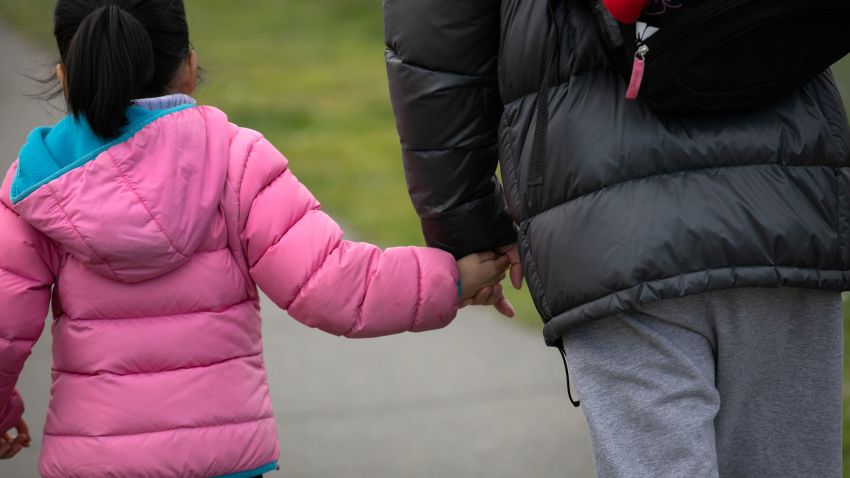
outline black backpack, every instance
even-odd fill
[[[630,84],[629,92],[657,110],[679,114],[689,114],[753,109],[779,99],[801,87],[850,52],[850,0],[714,0],[697,2],[658,31],[644,40],[639,40],[637,26],[621,24],[611,16],[600,0],[589,0],[598,20],[601,34],[608,48],[612,62]]]
[[[613,18],[600,0],[587,0],[596,15],[601,36],[607,46],[611,61],[630,85],[629,92],[656,110],[664,113],[688,115],[752,110],[788,95],[808,82],[850,52],[850,0],[710,0],[699,2],[641,43],[637,39],[637,26],[621,24]],[[529,189],[542,184],[548,131],[548,85],[552,83],[553,64],[559,57],[560,38],[552,50],[537,98],[536,125],[533,140],[528,179]],[[559,32],[555,0],[546,0],[549,16],[555,31]]]

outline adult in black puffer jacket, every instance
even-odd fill
[[[543,321],[546,343],[565,347],[588,418],[599,476],[809,476],[832,476],[840,470],[841,338],[840,291],[847,290],[850,269],[850,132],[839,94],[828,72],[777,104],[747,113],[680,117],[658,114],[639,101],[624,100],[626,82],[609,64],[588,0],[553,1],[555,18],[550,17],[544,0],[384,0],[389,81],[409,189],[428,243],[461,256],[472,251],[501,248],[518,241],[525,276]],[[538,94],[548,65],[556,72],[549,83],[547,140],[540,172],[531,167]],[[500,159],[504,194],[494,174]],[[555,41],[560,41],[558,59],[549,62]],[[783,430],[765,431],[764,423]]]

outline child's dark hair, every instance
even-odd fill
[[[54,33],[65,70],[65,93],[69,112],[76,117],[84,117],[96,135],[105,138],[114,138],[127,123],[126,111],[134,99],[168,94],[177,71],[191,52],[184,5],[182,0],[58,0],[54,16]]]

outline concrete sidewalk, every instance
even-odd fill
[[[583,414],[568,403],[559,352],[545,347],[540,334],[504,320],[485,309],[464,310],[453,325],[442,331],[361,341],[340,339],[308,328],[291,319],[269,302],[263,304],[265,355],[281,437],[281,471],[269,477],[486,477],[490,478],[593,477],[593,471]],[[31,127],[57,121],[47,108],[20,93],[34,87],[21,74],[48,71],[53,58],[33,48],[0,23],[0,163],[4,175]],[[0,462],[0,478],[37,478],[36,465],[50,385],[50,340],[48,327],[29,361],[18,385],[28,407],[26,416],[35,436],[34,445],[12,461]]]

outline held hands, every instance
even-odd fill
[[[518,244],[514,243],[497,249],[498,253],[503,254],[508,257],[510,264],[510,276],[512,285],[515,289],[520,290],[522,286],[523,276],[523,272],[520,259]]]
[[[512,260],[507,254],[501,255],[494,252],[484,252],[469,255],[459,260],[457,264],[461,281],[461,299],[460,308],[469,305],[492,305],[502,314],[508,317],[513,317],[515,312],[513,307],[504,296],[500,282],[505,278],[507,269],[511,266]]]
[[[11,459],[20,452],[22,448],[26,448],[30,446],[31,440],[27,424],[22,418],[19,423],[15,426],[16,436],[12,437],[10,433],[5,433],[0,439],[0,459]]]

